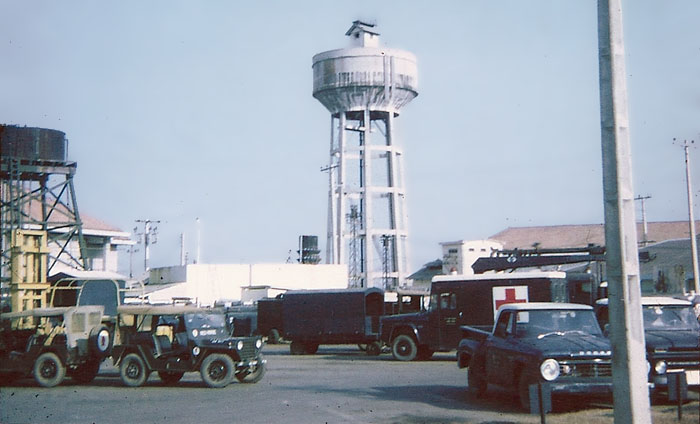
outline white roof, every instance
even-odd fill
[[[542,278],[553,278],[562,279],[566,278],[566,273],[558,271],[547,272],[537,271],[529,271],[525,272],[500,273],[496,274],[461,274],[439,275],[434,276],[432,280],[433,282],[454,281],[470,281],[493,280],[523,279]]]
[[[506,309],[517,310],[588,310],[594,310],[591,306],[587,305],[570,303],[546,302],[526,302],[524,303],[515,303],[505,304],[499,307],[499,311]]]
[[[686,300],[669,297],[661,296],[642,296],[641,299],[642,306],[692,306],[692,302]],[[600,305],[608,305],[608,298],[600,299],[595,302]]]

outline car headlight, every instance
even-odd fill
[[[665,374],[667,370],[667,365],[665,361],[662,360],[657,362],[656,363],[654,367],[656,373],[659,374]]]
[[[647,359],[646,363],[647,367],[647,374],[649,374],[651,370],[651,364]]]
[[[192,351],[193,355],[195,356],[199,355],[200,351],[200,348],[197,346],[195,346]]]
[[[262,341],[261,339],[257,339],[255,345],[257,349],[261,348],[262,346]]]
[[[550,358],[543,361],[540,367],[540,371],[543,378],[547,381],[552,381],[556,379],[560,375],[560,371],[559,364],[556,360]]]
[[[237,343],[236,347],[239,351],[243,349],[244,345],[244,342],[241,340],[240,339]]]

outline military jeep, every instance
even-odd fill
[[[114,364],[119,366],[121,379],[126,386],[137,387],[143,385],[152,371],[156,371],[163,384],[176,384],[186,372],[200,372],[202,379],[209,387],[218,388],[227,386],[234,378],[243,383],[255,383],[261,380],[265,372],[265,360],[261,352],[263,343],[261,337],[234,337],[222,310],[203,308],[187,305],[178,306],[174,305],[157,306],[149,305],[125,305],[118,308],[117,332],[119,337],[112,354]]]
[[[52,387],[61,383],[67,375],[79,383],[88,383],[94,379],[104,358],[110,354],[112,343],[112,336],[107,327],[102,325],[103,306],[79,306],[73,307],[40,308],[18,312],[0,314],[0,373],[5,381],[32,375],[36,382],[43,387]]]

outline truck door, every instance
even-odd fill
[[[487,378],[489,382],[501,385],[510,385],[513,373],[514,362],[513,347],[512,339],[513,335],[514,325],[512,318],[514,314],[510,311],[504,311],[499,317],[494,329],[493,334],[488,343],[486,355],[486,369],[488,374]]]
[[[439,346],[441,350],[450,350],[456,348],[459,342],[460,337],[459,320],[459,313],[457,307],[457,298],[456,293],[449,291],[447,292],[439,293],[438,298],[439,330]]]

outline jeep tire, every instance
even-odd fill
[[[110,354],[112,346],[112,336],[109,330],[106,326],[100,326],[92,329],[89,336],[89,347],[92,354],[100,358],[106,357]]]
[[[138,387],[143,385],[147,379],[149,373],[143,360],[137,353],[129,353],[122,359],[120,367],[120,374],[122,381],[126,386],[133,387]]]
[[[244,372],[237,372],[235,375],[236,379],[241,383],[249,384],[253,384],[259,382],[263,377],[266,371],[265,366],[264,360],[261,354],[257,359],[257,364],[252,372],[242,371]]]
[[[43,387],[53,387],[61,383],[65,377],[66,371],[65,367],[57,355],[52,352],[45,352],[36,359],[33,369],[33,377],[38,384]]]
[[[200,370],[201,376],[203,380],[209,387],[216,388],[222,388],[228,385],[233,380],[235,365],[233,359],[226,354],[212,353],[203,360]]]
[[[392,343],[392,354],[395,359],[401,361],[411,361],[415,359],[417,355],[418,351],[416,341],[410,336],[405,334],[401,334],[394,339]]]

